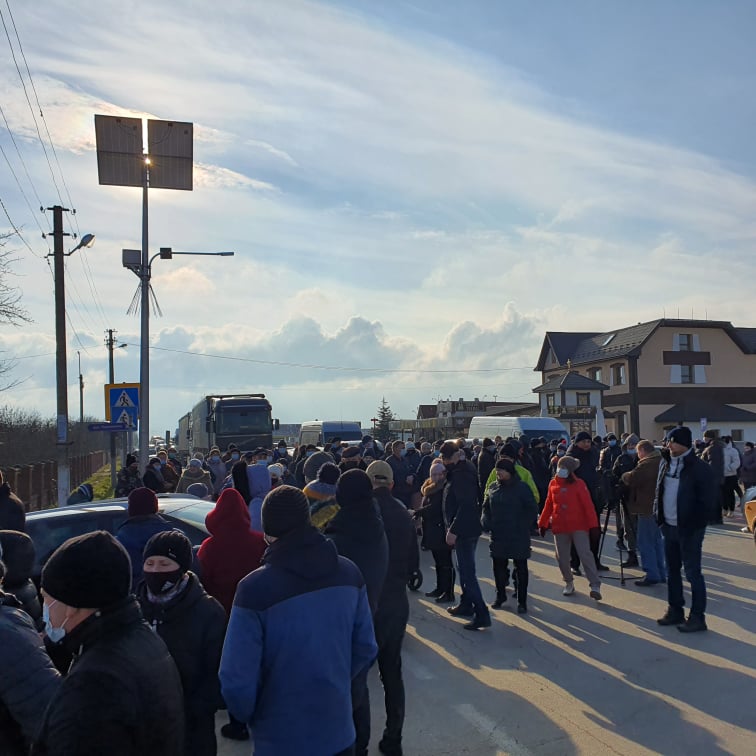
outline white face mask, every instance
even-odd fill
[[[563,478],[568,478],[570,474],[569,470],[565,468],[558,468],[556,474],[558,477]]]
[[[43,602],[43,620],[46,634],[52,643],[56,644],[62,641],[66,634],[65,625],[68,618],[66,618],[60,627],[53,627],[52,624],[49,613],[49,607],[54,605],[59,602],[56,600],[49,605]]]

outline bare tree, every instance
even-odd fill
[[[13,264],[17,262],[14,250],[7,248],[8,239],[14,235],[13,233],[0,234],[0,325],[5,324],[17,326],[23,323],[32,322],[29,314],[21,305],[21,293],[19,289],[11,285],[8,279],[13,273]],[[17,380],[6,383],[5,378],[15,367],[15,361],[0,359],[0,391],[7,390],[19,384]]]

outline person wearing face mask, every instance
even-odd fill
[[[173,530],[156,534],[146,544],[143,554],[143,579],[135,591],[145,620],[165,643],[178,669],[183,693],[185,729],[184,734],[185,756],[215,756],[217,749],[215,733],[215,714],[222,704],[218,672],[225,632],[226,614],[220,603],[206,592],[197,577],[190,569],[192,562],[192,544],[181,531]]]
[[[392,495],[401,501],[409,509],[411,508],[413,487],[415,477],[407,460],[407,450],[403,441],[394,441],[392,448],[391,454],[387,457],[386,461],[392,468],[394,479],[394,487],[392,491]]]
[[[537,524],[543,537],[549,528],[554,536],[556,559],[565,583],[563,596],[572,596],[575,591],[573,574],[571,568],[571,552],[573,545],[582,564],[590,587],[590,597],[596,601],[602,600],[600,579],[591,550],[589,535],[590,530],[598,527],[598,520],[592,498],[584,481],[575,474],[581,463],[577,458],[566,455],[558,461],[556,477],[550,482],[547,498]]]
[[[514,464],[511,460],[503,459],[496,462],[495,472],[497,480],[487,491],[483,506],[481,525],[484,531],[491,533],[490,546],[496,590],[496,598],[490,607],[498,610],[507,599],[506,589],[510,578],[509,560],[512,559],[516,578],[515,582],[518,602],[518,613],[523,614],[527,612],[528,560],[531,554],[530,537],[532,525],[538,516],[537,503],[530,488],[520,480]]]
[[[156,455],[160,462],[161,468],[161,473],[167,487],[166,492],[175,492],[180,476],[180,467],[175,460],[171,459],[165,450],[162,450]]]
[[[157,456],[149,460],[148,466],[143,477],[143,485],[151,490],[156,494],[168,492],[170,487],[163,475],[163,469],[161,461]]]
[[[48,704],[60,683],[60,676],[46,652],[35,626],[14,595],[5,592],[4,578],[6,571],[4,563],[0,562],[0,651],[0,752],[5,756],[24,756],[29,753],[29,748]]]
[[[165,756],[184,756],[184,718],[181,681],[175,664],[163,640],[145,624],[137,599],[131,593],[131,567],[128,553],[112,535],[104,531],[94,531],[68,540],[54,552],[43,568],[41,578],[46,634],[51,643],[61,645],[74,659],[47,707],[32,748],[33,756],[100,756],[104,753],[122,756],[145,756],[150,753]]]
[[[226,455],[225,461],[227,474],[229,474],[235,464],[241,460],[241,454],[238,448],[235,444],[229,444]]]
[[[562,440],[555,448],[554,454],[552,456],[549,463],[550,477],[553,478],[556,474],[558,460],[565,456],[567,447],[566,443]]]
[[[119,472],[117,478],[115,493],[115,497],[126,497],[133,489],[145,486],[140,475],[139,476],[138,461],[134,455],[130,454],[126,456],[126,462]]]
[[[413,515],[422,519],[422,545],[431,552],[435,563],[436,581],[436,588],[426,593],[426,597],[435,599],[437,603],[452,603],[454,599],[454,589],[455,575],[452,559],[452,552],[446,541],[446,531],[444,521],[442,504],[443,492],[446,481],[446,469],[441,459],[434,459],[430,465],[429,476],[421,486],[422,500],[421,506]]]
[[[210,473],[212,482],[212,494],[214,499],[218,497],[223,489],[224,483],[227,476],[226,465],[222,459],[219,448],[213,446],[206,460],[208,469]]]
[[[313,444],[300,447],[300,454],[294,469],[294,475],[297,487],[303,489],[308,481],[305,472],[305,466],[316,454],[320,454],[317,447]],[[323,453],[325,458],[320,464],[322,464],[326,461],[333,461],[332,457]],[[308,469],[315,473],[317,472],[317,467],[312,470],[314,463],[310,463]],[[314,479],[315,475],[312,474],[310,479]]]
[[[213,487],[210,472],[202,468],[202,460],[197,458],[192,458],[182,474],[176,489],[176,493],[186,493],[190,485],[197,483],[203,483],[209,492]]]
[[[615,462],[612,469],[612,475],[615,485],[618,506],[616,511],[617,523],[618,549],[624,550],[624,543],[626,539],[628,555],[622,566],[626,568],[631,568],[639,566],[637,555],[637,517],[631,514],[628,509],[628,503],[629,491],[622,481],[622,476],[635,468],[638,462],[637,449],[639,438],[636,434],[632,433],[626,437],[622,447],[622,452]]]

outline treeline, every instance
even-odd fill
[[[45,418],[36,412],[3,405],[0,409],[0,468],[4,469],[43,461],[56,459],[56,422],[54,418]],[[70,455],[82,455],[92,451],[103,449],[108,442],[101,433],[94,433],[87,430],[87,423],[97,422],[96,418],[86,418],[83,426],[77,422],[69,422]]]

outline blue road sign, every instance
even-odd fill
[[[106,389],[106,417],[113,423],[125,425],[127,430],[134,431],[138,429],[139,407],[139,384],[107,384]]]
[[[129,430],[128,426],[122,423],[94,423],[88,425],[88,430],[98,432],[123,432]]]

